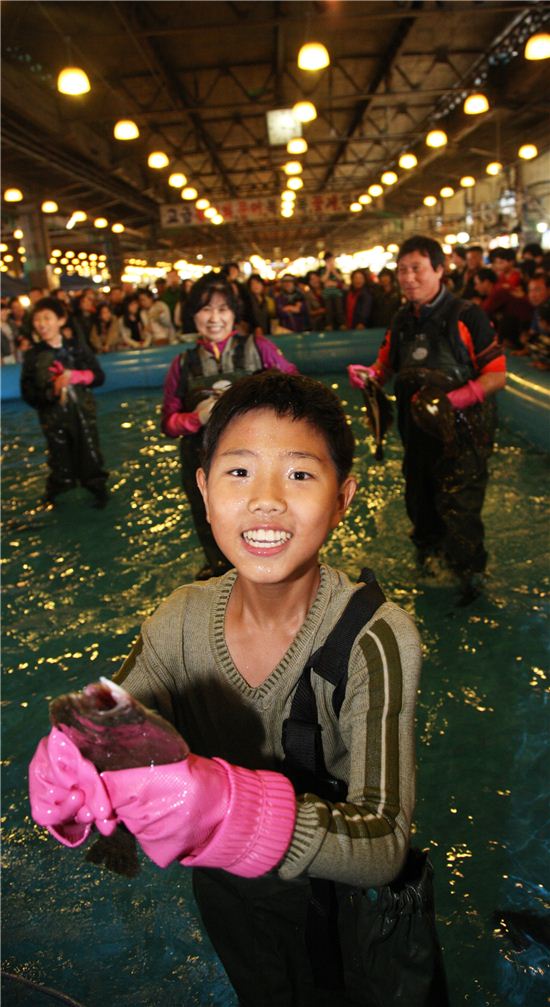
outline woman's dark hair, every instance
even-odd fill
[[[299,375],[288,375],[276,370],[268,370],[263,372],[240,379],[221,395],[213,409],[204,433],[202,453],[202,464],[207,476],[220,438],[230,422],[237,417],[255,410],[270,409],[279,417],[289,417],[295,420],[304,420],[325,437],[340,483],[348,476],[352,468],[355,445],[354,437],[338,396],[324,384],[311,378]]]
[[[494,270],[493,270],[488,267],[482,267],[475,273],[479,280],[484,281],[488,281],[494,284],[497,283],[498,277]]]
[[[209,304],[214,296],[218,294],[222,296],[226,302],[228,307],[235,314],[235,321],[238,321],[238,300],[231,285],[224,280],[219,274],[208,274],[200,279],[192,288],[189,294],[187,305],[190,315],[193,316],[205,306]]]
[[[37,300],[33,306],[30,317],[32,321],[38,312],[46,310],[52,311],[58,318],[65,318],[67,314],[66,307],[55,297],[48,296]]]
[[[516,252],[511,248],[507,248],[502,246],[498,246],[490,250],[489,255],[489,260],[492,264],[496,259],[500,259],[506,261],[515,263],[516,259]]]
[[[137,288],[137,295],[146,295],[154,301],[157,299],[155,294],[152,289],[147,287]]]
[[[417,252],[424,256],[429,258],[433,269],[445,266],[445,256],[443,250],[438,242],[434,239],[421,235],[414,235],[404,241],[399,250],[397,257],[397,262],[406,255]]]
[[[249,276],[247,283],[247,287],[250,289],[252,281],[260,282],[265,287],[265,282],[263,278],[258,273],[254,273]]]

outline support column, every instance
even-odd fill
[[[18,216],[18,225],[22,228],[24,236],[23,240],[26,250],[26,262],[24,266],[25,279],[29,287],[51,288],[58,285],[58,280],[49,263],[50,253],[50,247],[49,237],[43,215],[38,207],[27,207]]]

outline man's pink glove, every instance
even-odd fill
[[[350,383],[353,388],[363,389],[365,386],[365,378],[370,378],[378,381],[378,376],[376,370],[372,367],[367,367],[363,365],[348,365],[347,370]]]
[[[40,741],[29,767],[29,790],[32,816],[39,825],[45,826],[58,841],[69,847],[78,846],[86,840],[94,824],[103,835],[110,835],[117,827],[117,820],[101,777],[92,763],[82,756],[75,744],[58,729],[54,727],[48,736]]]
[[[94,379],[94,372],[90,369],[84,369],[80,370],[71,370],[70,375],[70,384],[81,384],[88,385],[92,383]]]
[[[159,866],[166,867],[176,858],[185,865],[221,868],[243,877],[255,877],[266,873],[280,861],[289,846],[295,822],[296,804],[292,785],[283,774],[262,770],[254,771],[232,766],[223,760],[205,758],[191,754],[184,761],[171,764],[104,772],[102,778],[119,819],[135,836],[145,853]]]
[[[483,387],[480,382],[476,381],[469,381],[464,385],[447,393],[447,396],[454,410],[463,410],[471,406],[484,401],[485,397],[485,392]]]

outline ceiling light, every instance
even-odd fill
[[[67,250],[65,253],[66,258],[69,259],[76,257],[74,251],[70,250]]]
[[[330,65],[330,57],[327,49],[322,43],[316,42],[310,42],[302,46],[298,55],[298,67],[303,70],[314,72],[325,68]]]
[[[417,157],[412,153],[403,153],[399,159],[399,166],[407,170],[414,168],[418,163]]]
[[[375,183],[370,185],[368,189],[368,193],[373,197],[377,197],[383,194],[383,188],[379,183]]]
[[[471,115],[476,115],[488,111],[489,107],[489,103],[487,97],[481,93],[475,93],[477,94],[472,94],[467,97],[464,103],[463,109],[466,114]]]
[[[108,222],[106,218],[103,217],[99,217],[94,219],[94,227],[101,229],[105,228],[108,226]]]
[[[518,156],[523,159],[530,160],[538,156],[538,151],[537,147],[533,144],[528,143],[521,146],[518,151]]]
[[[297,120],[304,123],[312,121],[317,118],[317,112],[313,103],[306,100],[297,102],[293,107],[292,112]]]
[[[289,207],[285,206],[281,209],[281,216],[287,218],[289,218],[293,216],[294,211],[292,207],[288,206]]]
[[[14,258],[12,254],[5,254],[4,257],[4,261],[9,263],[14,261]]]
[[[297,155],[305,153],[308,149],[308,145],[306,140],[302,137],[295,137],[288,141],[286,149],[289,154]]]
[[[4,191],[4,200],[7,202],[20,202],[23,198],[23,193],[17,188],[9,188]]]
[[[183,173],[179,172],[173,172],[168,179],[168,184],[175,188],[182,188],[186,185],[187,181],[187,177]]]
[[[188,186],[182,189],[181,198],[188,201],[196,199],[198,195],[198,191],[193,186]]]
[[[426,145],[433,148],[438,148],[446,145],[448,141],[447,134],[443,130],[435,129],[428,133],[425,140]]]
[[[357,201],[355,201],[351,203],[349,207],[350,211],[354,213],[361,212],[363,208],[362,204]]]
[[[459,231],[457,234],[457,239],[462,245],[470,240],[470,234],[467,232],[463,231]]]
[[[19,228],[16,228],[13,233],[13,237],[18,240],[21,240],[23,237],[23,230]]]
[[[460,187],[467,188],[472,187],[476,184],[475,182],[475,178],[471,176],[463,176],[460,180]]]
[[[431,195],[427,195],[424,199],[423,201],[424,205],[430,207],[435,206],[437,202],[437,198],[435,196]]]
[[[534,35],[529,38],[525,46],[524,55],[527,60],[543,60],[550,57],[550,34],[541,32]]]
[[[302,173],[303,168],[300,162],[296,161],[291,161],[286,163],[282,166],[282,170],[288,175],[297,175]]]
[[[296,194],[293,190],[285,189],[281,194],[281,200],[294,202],[296,199]]]
[[[117,222],[112,225],[111,229],[113,233],[122,233],[126,230],[123,224],[119,222]]]
[[[222,224],[224,220],[223,215],[216,213],[216,215],[212,217],[212,223],[216,225],[218,225]]]
[[[548,224],[542,221],[537,223],[536,228],[537,232],[543,234],[548,230]]]
[[[293,190],[297,190],[303,187],[304,184],[302,179],[297,176],[293,176],[288,179],[287,183],[287,188]]]
[[[440,196],[443,198],[449,198],[453,196],[455,191],[451,186],[443,186],[440,191]]]
[[[81,260],[85,260],[87,257],[87,253],[85,252],[80,252],[77,257]],[[52,252],[52,255],[55,255],[57,253],[57,249]]]
[[[195,204],[197,210],[206,210],[210,205],[209,200],[203,197],[197,200]]]
[[[399,247],[396,243],[391,243],[387,245],[387,251],[393,254],[397,253],[399,251]]]
[[[5,242],[1,242],[3,243],[0,243],[0,252],[5,252],[8,250],[8,246]]]
[[[139,129],[136,123],[132,120],[118,120],[115,125],[113,131],[115,139],[126,141],[135,139],[139,137]]]
[[[384,172],[381,177],[381,182],[385,185],[390,186],[396,183],[398,179],[397,174],[393,170],[389,170]]]
[[[368,205],[368,204],[372,203],[372,196],[367,193],[362,193],[358,198],[358,202],[362,204],[363,205]]]
[[[499,161],[494,161],[487,165],[485,170],[488,175],[495,176],[499,174],[503,170],[503,166]]]
[[[213,207],[209,207],[204,211],[204,215],[207,219],[211,219],[217,215],[217,210]]]
[[[75,96],[84,94],[90,92],[90,81],[85,71],[80,68],[72,66],[73,67],[66,67],[60,71],[57,80],[57,90],[63,94]]]
[[[169,159],[165,152],[161,151],[154,151],[149,154],[147,163],[150,168],[157,169],[159,170],[165,168],[169,163]]]
[[[45,200],[41,205],[42,212],[48,214],[57,212],[59,208],[57,203],[53,200]]]

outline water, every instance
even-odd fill
[[[189,873],[177,865],[163,872],[144,859],[141,876],[131,881],[102,873],[84,861],[83,852],[60,847],[29,819],[25,771],[39,738],[48,731],[47,699],[114,671],[130,648],[143,618],[176,586],[188,580],[203,562],[180,490],[178,448],[159,433],[159,394],[104,394],[99,401],[101,438],[111,477],[112,501],[105,512],[94,511],[83,489],[65,496],[53,512],[33,511],[45,481],[43,441],[34,412],[11,403],[4,409],[3,560],[4,970],[61,992],[89,1007],[150,1005],[161,999],[165,1007],[234,1007],[236,1000],[202,930],[191,898]],[[340,389],[359,439],[358,464],[361,486],[350,516],[334,535],[323,558],[354,576],[365,562],[374,568],[387,594],[414,615],[424,641],[425,657],[417,720],[419,774],[414,842],[430,848],[435,868],[438,920],[454,1007],[541,1007],[549,1003],[548,960],[543,947],[535,942],[519,953],[505,934],[498,933],[491,914],[501,908],[548,912],[547,759],[544,748],[548,719],[547,636],[545,629],[547,535],[543,495],[548,460],[506,431],[500,432],[485,511],[490,564],[486,596],[467,608],[456,608],[453,583],[418,579],[402,500],[401,449],[395,434],[390,437],[384,464],[374,462],[358,396],[341,383]],[[42,1007],[55,998],[6,979],[3,1003]]]

